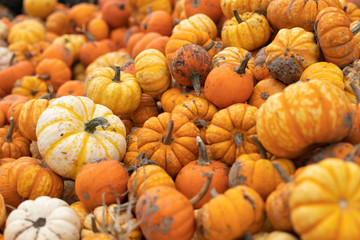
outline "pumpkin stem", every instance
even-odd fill
[[[261,94],[261,98],[264,100],[267,100],[269,97],[269,93],[265,91],[266,92],[262,92]]]
[[[202,177],[206,177],[207,178],[205,183],[203,185],[198,194],[196,194],[192,199],[191,197],[190,202],[193,206],[197,203],[204,197],[208,190],[210,186],[213,175],[213,172],[203,172],[202,175]]]
[[[115,64],[115,74],[113,79],[111,80],[114,82],[120,83],[121,81],[120,77],[121,75],[121,70],[120,66],[116,63]]]
[[[190,75],[190,80],[192,84],[194,89],[197,96],[200,96],[201,90],[201,86],[200,82],[201,74],[198,72],[193,72],[191,76]]]
[[[36,89],[31,90],[31,95],[34,96],[39,92],[39,89],[38,88]]]
[[[283,168],[280,163],[275,163],[277,162],[271,164],[273,165],[273,166],[281,178],[284,183],[287,183],[295,181],[289,176],[289,175]]]
[[[346,5],[343,7],[343,11],[346,12],[348,8],[348,5]]]
[[[99,233],[100,232],[96,225],[95,218],[94,216],[91,216],[91,223],[92,231],[95,233]]]
[[[40,79],[44,80],[48,80],[52,77],[47,73],[42,75],[36,74],[35,76]]]
[[[45,99],[50,100],[55,98],[56,94],[54,91],[53,87],[51,86],[53,85],[50,85],[46,88],[48,88],[49,93],[43,95],[38,98],[41,99]]]
[[[118,10],[119,9],[122,10],[124,10],[126,3],[127,2],[123,2],[117,5]]]
[[[360,29],[360,21],[359,19],[357,23],[351,30],[354,36],[358,33],[359,33]]]
[[[240,170],[242,166],[241,165],[241,161],[235,161],[232,166],[231,169],[229,176],[229,187],[236,187],[236,186],[245,184],[246,180],[246,176],[239,174],[239,170]]]
[[[352,151],[345,156],[344,161],[349,162],[355,162],[355,158],[359,155],[360,145],[360,144],[355,144],[352,150]]]
[[[196,140],[199,150],[199,159],[197,161],[197,165],[202,166],[206,166],[211,164],[211,162],[208,157],[207,152],[205,145],[202,140],[200,136],[198,136],[197,135]]]
[[[147,9],[147,13],[146,11],[147,15],[150,15],[152,11],[152,4],[148,4]]]
[[[29,59],[34,56],[34,53],[30,51],[31,52],[27,52],[25,55],[25,58],[28,59]]]
[[[261,158],[263,159],[267,159],[267,156],[265,148],[263,146],[256,136],[252,136],[251,139],[257,147],[260,153]]]
[[[243,22],[243,21],[240,16],[237,10],[235,9],[233,9],[234,16],[235,18],[239,24]]]
[[[146,31],[147,27],[147,24],[143,24],[142,26],[144,30],[145,29]]]
[[[358,104],[360,104],[360,91],[359,89],[353,81],[352,83],[351,81],[350,86],[353,91],[356,98],[357,105]]]
[[[242,74],[246,73],[245,70],[249,61],[251,58],[251,54],[250,52],[246,54],[242,60],[239,66],[237,66],[233,68],[235,72],[239,73],[237,74]]]
[[[14,123],[14,118],[12,117],[10,117],[10,126],[7,134],[5,138],[3,139],[7,142],[12,142],[12,136],[14,128],[15,122]]]
[[[197,127],[198,129],[202,129],[203,127],[207,127],[207,125],[208,125],[206,121],[202,119],[198,119],[198,118],[193,121],[193,122]]]
[[[173,19],[173,24],[174,26],[180,23],[181,21],[178,19]]]
[[[101,125],[101,126],[104,130],[108,128],[110,125],[110,124],[106,118],[102,117],[97,117],[85,123],[85,127],[84,130],[89,133],[94,133],[96,129],[97,126]]]
[[[45,226],[46,222],[46,219],[41,217],[39,218],[34,222],[33,223],[33,227],[38,228]]]
[[[254,239],[251,233],[250,232],[246,232],[243,237],[242,240],[253,240]]]
[[[9,67],[13,66],[15,58],[15,53],[13,53],[10,59],[9,63]]]
[[[212,40],[208,45],[203,47],[206,51],[209,51],[215,44],[214,40],[213,42]]]
[[[215,190],[217,189],[213,188],[210,190],[210,193],[213,199],[214,198],[216,197],[220,194]]]
[[[243,133],[239,132],[236,132],[234,136],[234,140],[238,148],[239,146],[240,148],[241,143],[242,145],[243,139]]]
[[[189,94],[189,92],[187,86],[182,86],[182,90],[181,94]]]
[[[163,137],[162,141],[164,145],[170,145],[172,143],[173,139],[172,132],[173,132],[174,124],[174,120],[170,119],[168,123],[168,127],[166,133]]]

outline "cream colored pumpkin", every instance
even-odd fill
[[[64,177],[75,179],[78,172],[85,163],[105,157],[117,160],[121,160],[125,154],[126,148],[125,136],[126,132],[123,122],[106,107],[100,104],[96,104],[90,99],[86,97],[64,96],[51,102],[46,110],[40,115],[36,128],[36,134],[39,151],[48,165],[58,174]]]
[[[253,236],[253,240],[298,240],[298,238],[291,234],[286,232],[278,231],[274,231],[269,233],[267,232],[261,232],[254,235]]]
[[[10,63],[12,57],[12,53],[7,49],[9,48],[4,47],[0,47],[0,69],[2,69],[7,67],[11,64]],[[0,27],[1,29],[1,25]]]
[[[80,221],[75,211],[69,207],[69,206],[65,201],[55,198],[51,198],[47,196],[43,196],[33,200],[27,200],[20,204],[17,209],[11,212],[7,219],[4,235],[5,239],[10,240],[40,240],[44,239],[61,240],[76,240],[80,239],[80,228],[81,226]]]

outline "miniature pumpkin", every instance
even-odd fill
[[[95,16],[95,12],[99,9],[97,5],[85,2],[81,3],[77,4],[69,9],[69,16],[71,21],[75,26],[80,28],[87,25],[94,17]]]
[[[90,40],[81,46],[79,54],[80,62],[85,66],[87,66],[97,59],[99,57],[105,54],[110,52],[115,51],[115,43],[114,43],[109,39],[105,39],[97,41],[91,36],[87,33],[87,38]]]
[[[290,84],[299,80],[302,73],[307,67],[314,63],[319,61],[321,52],[318,46],[316,45],[313,33],[305,31],[304,29],[296,27],[291,29],[281,29],[277,34],[275,38],[265,49],[266,59],[266,65],[272,76],[286,84]]]
[[[57,175],[44,163],[37,159],[28,157],[21,157],[9,167],[9,171],[8,175],[9,183],[11,187],[16,189],[19,195],[25,198],[33,200],[41,196],[47,196],[57,198],[59,198],[62,192],[63,188],[63,180]]]
[[[115,65],[115,70],[109,67],[103,68],[97,68],[90,74],[86,80],[85,85],[85,95],[91,99],[97,104],[101,104],[107,107],[116,115],[125,114],[129,114],[136,110],[140,104],[142,92],[140,86],[133,75],[121,72],[119,65]]]
[[[64,61],[70,68],[73,62],[73,57],[72,53],[65,45],[57,43],[58,44],[52,44],[46,48],[42,55],[43,58],[55,58]]]
[[[23,201],[23,199],[17,192],[16,188],[14,188],[10,186],[8,177],[9,173],[9,169],[12,165],[11,161],[8,163],[2,164],[0,168],[0,184],[1,182],[0,190],[0,194],[3,196],[5,203],[14,208],[17,208],[19,204]]]
[[[126,146],[125,137],[125,127],[121,120],[116,116],[106,107],[95,103],[90,99],[85,97],[65,96],[51,102],[45,111],[41,114],[36,127],[36,134],[39,151],[46,161],[49,166],[58,174],[62,176],[74,179],[82,166],[86,163],[100,158],[107,157],[118,161],[122,159],[125,153]]]
[[[76,202],[72,203],[70,206],[77,214],[79,218],[81,225],[81,229],[85,228],[84,227],[84,221],[86,216],[92,212],[88,209],[87,208],[83,202],[79,201]]]
[[[43,52],[49,47],[50,43],[43,41],[38,42],[33,44],[30,44],[24,41],[19,41],[10,45],[8,48],[14,55],[14,62],[26,61],[30,61],[35,68],[37,64],[41,61]]]
[[[223,27],[221,31],[221,37],[226,47],[239,47],[251,51],[263,46],[269,39],[271,34],[271,29],[267,20],[266,17],[260,14],[252,12],[248,12],[240,15],[235,9],[234,11],[234,17],[224,23]]]
[[[109,26],[105,20],[97,17],[98,18],[93,18],[87,25],[87,29],[88,33],[92,35],[95,40],[99,41],[105,39],[106,39],[109,37],[109,33],[110,31]]]
[[[163,186],[156,186],[158,187],[151,188],[144,192],[139,198],[136,205],[136,215],[138,220],[142,220],[140,226],[145,238],[150,240],[181,239],[191,239],[195,230],[195,220],[193,211],[193,207],[187,198],[173,187]],[[182,230],[183,231],[178,231],[180,225]]]
[[[3,197],[0,193],[0,226],[1,228],[4,224],[6,219],[7,212],[6,211],[5,202]]]
[[[355,83],[350,83],[351,87],[353,88],[353,92],[355,93],[357,104],[356,102],[355,109],[355,116],[353,120],[353,125],[351,130],[344,140],[353,144],[357,144],[360,143],[360,124],[359,126],[360,120],[360,111],[359,113],[360,107],[360,92]]]
[[[360,10],[357,6],[357,5],[351,2],[348,2],[343,8],[343,10],[350,19],[351,23],[352,22],[356,21],[360,19]]]
[[[60,35],[66,34],[70,32],[71,27],[70,18],[68,12],[63,10],[57,10],[52,13],[47,17],[45,25],[48,32],[52,32],[57,34]]]
[[[145,121],[151,117],[156,116],[160,113],[155,100],[154,99],[154,98],[147,94],[142,94],[142,95],[139,107],[133,112],[131,114],[131,119],[133,122],[135,127],[142,127]]]
[[[31,0],[24,0],[23,3],[24,9],[27,15],[42,18],[40,19],[44,19],[54,11],[57,0],[45,0],[41,1]]]
[[[145,33],[145,35],[140,39],[137,42],[133,47],[131,53],[132,57],[135,58],[136,58],[137,55],[144,50],[145,50],[146,45],[150,42],[162,36],[160,35],[162,34],[155,32],[148,32],[150,33]]]
[[[157,10],[159,11],[153,11],[149,14],[142,20],[141,25],[142,30],[146,32],[147,33],[152,32],[156,32],[164,36],[170,36],[172,32],[173,26],[173,22],[171,17],[169,13],[165,11],[161,10]]]
[[[185,3],[185,12],[186,16],[190,17],[196,14],[201,13],[205,14],[211,18],[215,23],[219,22],[219,21],[223,14],[222,11],[220,4],[220,1],[204,0],[196,1],[198,0],[186,0]]]
[[[42,23],[38,20],[34,19],[26,19],[24,20],[16,23],[11,27],[9,32],[8,39],[9,45],[18,41],[24,41],[30,44],[46,40],[45,39],[45,28]]]
[[[227,0],[221,0],[221,7],[224,14],[230,20],[233,16],[233,10],[235,9],[241,14],[247,12],[253,12],[266,13],[268,6],[271,1],[267,0],[243,0],[239,1]]]
[[[75,182],[75,191],[81,202],[83,202],[89,210],[93,210],[100,205],[104,204],[109,205],[117,202],[117,198],[120,201],[124,200],[126,196],[127,184],[129,177],[127,172],[120,162],[112,159],[107,159],[103,158],[98,160],[91,161],[83,166],[79,172],[76,177]],[[93,178],[89,179],[89,175],[98,176],[97,178]],[[101,177],[101,181],[99,181],[99,177]]]
[[[57,43],[65,45],[66,48],[70,50],[74,59],[74,62],[78,60],[80,56],[80,50],[82,45],[86,42],[86,38],[84,35],[76,34],[64,34],[55,39],[52,43],[54,44],[58,44]]]
[[[254,68],[253,66],[252,72],[256,80],[259,81],[271,76],[269,71],[266,65],[266,56],[265,51],[266,47],[262,47],[257,53],[254,59],[254,64],[253,62]]]
[[[24,77],[15,82],[14,86],[12,90],[12,94],[22,95],[27,97],[29,99],[37,99],[43,95],[48,93],[48,89],[46,83],[35,76],[24,76]]]
[[[33,200],[27,200],[20,204],[18,208],[10,213],[7,220],[4,236],[7,239],[12,240],[24,238],[29,238],[31,236],[35,236],[39,239],[51,236],[60,240],[77,240],[80,238],[79,234],[81,225],[78,217],[74,210],[72,210],[66,202],[57,198],[51,198],[47,196],[43,196]]]
[[[321,144],[335,142],[344,138],[351,131],[354,114],[352,105],[342,90],[332,84],[318,80],[314,80],[307,82],[298,82],[285,88],[283,92],[273,95],[260,107],[256,123],[256,127],[259,140],[269,152],[279,157],[286,158],[294,158],[311,149],[313,144]],[[306,99],[312,99],[308,102]]]
[[[134,18],[136,23],[140,24],[143,19],[147,16],[149,12],[149,7],[151,12],[159,10],[163,10],[170,14],[172,10],[171,4],[169,0],[143,0],[139,1],[135,0],[127,0],[126,3],[129,10],[131,14]]]
[[[127,147],[125,155],[123,159],[124,166],[128,168],[134,167],[135,165],[140,163],[139,155],[137,145],[137,139],[141,128],[132,128],[128,134],[127,133],[126,139],[127,143]]]
[[[356,32],[360,30],[359,28],[356,30],[350,28],[350,20],[344,12],[340,9],[332,7],[328,7],[319,12],[316,18],[315,27],[315,32],[318,42],[326,61],[333,63],[342,68],[346,66],[359,58],[359,50],[353,37]]]
[[[0,100],[0,111],[2,111],[4,115],[5,119],[5,122],[8,118],[8,116],[7,115],[10,107],[15,103],[20,102],[24,103],[29,99],[26,97],[21,95],[11,94],[6,96]]]
[[[169,175],[173,177],[180,171],[183,166],[196,159],[198,155],[198,149],[196,145],[196,137],[201,133],[194,123],[190,122],[188,118],[180,113],[172,114],[165,112],[151,118],[144,123],[143,127],[140,131],[137,140],[138,153],[146,153],[146,156],[157,163],[160,167],[164,168]]]
[[[359,190],[356,186],[360,179],[360,168],[357,164],[343,161],[339,159],[330,159],[322,160],[320,163],[305,167],[295,178],[295,186],[290,198],[291,219],[295,232],[299,234],[301,238],[305,240],[312,239],[329,239],[329,236],[335,236],[339,239],[356,239],[360,238],[360,232],[357,227],[357,223],[359,220],[358,208],[359,202]],[[310,210],[313,216],[307,221],[300,221],[305,218]]]
[[[229,165],[232,165],[236,158],[242,154],[256,153],[258,150],[255,144],[251,139],[251,137],[257,134],[256,125],[256,117],[258,113],[258,109],[247,104],[239,103],[230,106],[215,113],[211,122],[206,131],[206,137],[207,141],[210,146],[210,151],[215,160],[221,161]]]
[[[360,59],[356,60],[344,68],[343,69],[343,76],[344,76],[343,80],[345,85],[345,89],[344,89],[346,94],[353,103],[356,103],[356,97],[354,92],[351,86],[352,82],[358,88],[360,88],[360,76],[358,75],[360,70]]]
[[[56,93],[56,96],[57,98],[63,96],[71,95],[76,96],[84,96],[84,82],[79,80],[71,80],[73,81],[68,81],[61,85]]]
[[[107,1],[101,9],[102,16],[103,18],[110,27],[114,28],[123,27],[127,26],[129,20],[128,20],[130,16],[130,12],[127,5],[125,0],[110,0],[112,1]]]

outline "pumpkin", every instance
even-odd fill
[[[84,227],[81,231],[81,239],[87,239],[85,238],[96,239],[101,239],[99,238],[90,238],[95,232],[100,230],[109,235],[110,233],[116,239],[120,238],[121,239],[142,240],[142,234],[137,223],[136,219],[131,212],[127,212],[123,210],[124,206],[116,204],[112,204],[109,206],[100,206],[94,209],[93,213],[87,215],[84,220]]]
[[[154,49],[158,50],[164,54],[165,54],[165,50],[167,42],[169,41],[169,37],[167,36],[162,36],[153,40],[147,44],[146,45],[144,49],[144,50],[149,49]]]
[[[7,114],[7,119],[5,119],[5,117],[6,116],[2,115],[3,116],[3,120],[1,121],[0,119],[0,126],[3,126],[5,122],[5,120],[8,122],[10,122],[11,116],[14,120],[15,124],[15,128],[18,129],[19,129],[19,121],[18,123],[20,113],[23,106],[25,102],[21,101],[17,101],[13,103],[12,103],[9,108]]]
[[[239,103],[230,106],[215,113],[211,122],[206,131],[206,137],[207,141],[210,146],[210,151],[215,160],[221,161],[229,165],[232,165],[236,158],[242,154],[247,153],[256,153],[258,150],[255,144],[251,139],[251,136],[257,135],[256,126],[256,117],[258,113],[258,109],[247,104]]]
[[[280,240],[278,239],[285,240],[298,240],[298,238],[291,234],[286,232],[278,231],[273,231],[269,233],[265,232],[261,232],[254,235],[253,236],[253,240]]]
[[[206,180],[206,176],[202,173],[212,173],[212,180],[210,184],[209,189],[215,189],[220,194],[225,192],[228,188],[228,177],[229,167],[225,164],[218,161],[211,161],[208,157],[205,146],[200,137],[196,138],[199,149],[199,157],[197,161],[193,161],[188,164],[181,169],[179,173],[176,177],[175,184],[176,189],[182,193],[189,199],[194,198],[201,189]],[[200,208],[212,198],[209,190],[208,190],[202,199],[194,205],[194,209]]]
[[[234,12],[234,17],[230,19],[225,22],[221,31],[221,37],[226,47],[236,47],[243,48],[249,51],[252,51],[258,48],[263,46],[269,39],[271,34],[271,29],[267,20],[265,16],[261,15],[262,14],[248,12],[240,15],[235,9]]]
[[[254,86],[252,95],[249,99],[249,104],[258,108],[272,95],[279,92],[283,91],[285,89],[286,85],[279,81],[271,77],[259,81],[255,86]]]
[[[8,177],[10,186],[16,189],[19,195],[25,198],[33,200],[41,196],[47,196],[57,198],[59,198],[62,192],[63,188],[63,180],[57,175],[44,163],[37,159],[28,157],[22,157],[13,162],[9,169]]]
[[[101,41],[99,40],[107,39],[109,35],[110,31],[109,25],[107,23],[104,19],[100,18],[95,18],[91,20],[90,21],[87,26],[87,29],[88,33],[92,35],[96,41]]]
[[[5,238],[10,240],[19,239],[23,237],[35,236],[34,238],[45,238],[49,236],[63,240],[78,240],[80,236],[79,235],[81,225],[78,217],[74,210],[73,211],[65,201],[55,198],[51,198],[47,196],[43,196],[33,200],[27,200],[20,204],[18,208],[10,213],[8,217],[4,235]]]
[[[357,6],[357,5],[351,2],[348,2],[343,8],[343,10],[350,19],[351,22],[356,21],[360,19],[360,10]]]
[[[79,62],[73,66],[72,69],[72,77],[74,80],[78,80],[84,82],[86,80],[86,76],[85,72],[86,68],[85,67],[82,63]]]
[[[357,228],[359,199],[358,189],[355,184],[359,181],[360,168],[357,164],[343,161],[339,159],[330,159],[322,160],[320,163],[308,166],[298,174],[295,180],[295,186],[289,202],[291,211],[291,219],[295,231],[300,235],[301,239],[329,239],[329,235],[339,239],[359,239],[360,233]],[[300,219],[303,219],[308,211],[312,212],[311,220],[301,222]],[[331,224],[336,222],[336,225]]]
[[[360,60],[356,60],[344,68],[343,69],[343,74],[344,78],[343,79],[345,85],[345,89],[344,89],[346,94],[353,103],[356,103],[356,98],[355,93],[352,88],[351,85],[351,83],[355,84],[355,85],[358,89],[360,86],[360,78],[358,75],[358,73],[360,69],[360,64],[359,66]]]
[[[5,116],[3,112],[1,110],[0,113],[0,127],[4,126],[5,122],[6,118],[5,120]]]
[[[172,32],[173,26],[173,22],[171,17],[169,13],[163,10],[159,10],[157,11],[153,11],[144,18],[141,23],[141,29],[145,32],[147,33],[152,32],[156,32],[164,36],[170,36]]]
[[[202,0],[199,1],[195,0],[186,0],[185,3],[185,12],[186,16],[190,17],[196,14],[200,13],[205,14],[208,16],[216,23],[219,21],[223,14],[222,15],[222,10],[220,5],[220,1]]]
[[[55,10],[55,6],[57,2],[56,0],[45,0],[41,1],[29,0],[24,0],[23,2],[23,6],[25,11],[27,15],[41,18],[42,19],[46,19],[48,15],[49,15]]]
[[[180,113],[184,115],[197,126],[200,131],[200,135],[202,139],[205,143],[207,142],[205,135],[207,127],[210,123],[214,115],[218,110],[215,105],[214,105],[205,99],[196,97],[186,99],[178,104],[172,111],[172,113]]]
[[[253,74],[256,80],[259,81],[271,76],[269,71],[266,65],[266,56],[265,51],[266,47],[264,47],[259,50],[254,59],[253,64],[254,65],[252,71]]]
[[[37,77],[43,80],[44,80],[47,85],[52,85],[55,91],[57,91],[60,86],[67,81],[71,79],[71,71],[70,69],[65,62],[58,59],[51,59],[45,58],[37,65],[35,70],[36,74]]]
[[[65,45],[57,43],[58,44],[52,44],[46,48],[42,55],[43,58],[55,58],[64,61],[69,67],[72,65],[73,61],[73,57],[72,53]]]
[[[0,47],[0,70],[5,68],[11,65],[11,61],[12,61],[14,57],[10,50],[9,49],[5,47]],[[1,22],[0,24],[1,26]]]
[[[102,233],[101,232],[97,233],[93,233],[89,235],[88,235],[85,237],[81,239],[85,240],[116,240],[116,238],[112,235],[106,233]]]
[[[137,42],[133,47],[131,53],[132,57],[135,58],[138,54],[144,50],[145,50],[146,45],[150,42],[162,36],[160,35],[162,34],[155,32],[148,32],[150,33],[146,33],[141,39],[140,38]]]
[[[30,100],[31,99],[37,99],[43,95],[48,93],[48,89],[46,83],[41,80],[35,76],[24,76],[24,77],[15,82],[14,86],[11,93],[14,94],[25,96]]]
[[[15,23],[11,28],[7,39],[9,43],[10,44],[14,43],[18,41],[24,41],[30,44],[46,40],[45,39],[45,28],[42,23],[38,20],[34,19],[25,19],[25,20]]]
[[[105,54],[110,52],[115,51],[115,43],[114,43],[109,39],[105,39],[97,41],[91,36],[87,34],[89,41],[83,44],[80,49],[79,55],[80,61],[84,66],[88,66],[90,64],[99,57]]]
[[[8,163],[2,164],[0,168],[0,181],[1,185],[0,189],[0,193],[3,197],[6,204],[10,206],[10,207],[17,208],[19,204],[23,201],[23,199],[17,192],[16,188],[14,188],[10,186],[8,177],[9,175],[9,170],[12,165],[11,161]]]
[[[47,48],[50,44],[48,42],[42,41],[38,42],[34,44],[30,44],[24,41],[19,41],[10,45],[8,48],[15,56],[14,58],[14,62],[24,61],[26,60],[30,61],[33,66],[35,66],[40,62],[42,58],[42,54]]]
[[[58,174],[64,177],[75,179],[78,172],[83,165],[88,162],[105,157],[120,161],[124,155],[126,147],[125,136],[125,127],[121,120],[116,116],[106,107],[95,103],[90,99],[86,97],[64,96],[51,102],[45,111],[41,114],[36,126],[36,130],[37,142],[40,154],[46,159],[47,164]]]
[[[237,157],[230,170],[229,175],[229,186],[233,187],[237,185],[245,185],[255,190],[264,200],[268,197],[270,193],[274,191],[279,184],[283,182],[279,175],[276,171],[272,164],[275,162],[280,164],[285,170],[289,174],[295,173],[295,167],[291,160],[287,159],[279,159],[271,161],[267,159],[266,152],[258,141],[256,137],[252,137],[251,139],[258,147],[260,154],[243,154]]]
[[[73,81],[68,81],[61,85],[56,93],[56,96],[57,98],[63,96],[71,95],[76,96],[84,96],[84,82],[79,80],[71,80]]]
[[[359,50],[353,37],[356,33],[354,29],[354,33],[350,28],[350,20],[344,12],[340,9],[332,7],[321,10],[316,18],[315,27],[315,33],[324,56],[325,60],[329,62],[333,63],[342,68],[346,66],[359,58]]]
[[[135,58],[135,62],[136,80],[139,84],[143,92],[150,95],[155,98],[160,98],[161,94],[167,90],[170,85],[171,79],[170,72],[166,63],[165,56],[160,51],[153,49],[148,49],[143,51]]]
[[[2,157],[5,158],[19,158],[23,156],[29,156],[30,152],[29,148],[30,142],[27,138],[23,137],[17,130],[14,130],[15,124],[13,119],[10,119],[10,126],[6,126],[2,128],[0,128],[0,146],[2,150]]]
[[[72,54],[74,59],[74,62],[78,60],[80,56],[80,50],[82,45],[86,42],[86,38],[84,35],[78,34],[64,34],[55,39],[52,43],[55,44],[60,43],[58,44],[62,44],[71,51]]]
[[[339,9],[343,8],[338,0],[308,0],[304,1],[300,0],[274,0],[269,3],[266,16],[273,27],[277,30],[284,28],[291,28],[298,27],[303,28],[307,31],[314,31],[315,19],[318,13],[322,10],[328,7],[334,7]]]
[[[260,107],[256,123],[256,127],[259,140],[269,152],[279,157],[286,158],[296,158],[311,148],[313,144],[321,144],[335,142],[341,140],[351,131],[354,114],[353,107],[343,91],[334,85],[323,81],[314,80],[307,82],[298,82],[285,88],[283,92],[273,95]],[[299,114],[294,115],[295,111]],[[308,102],[306,99],[312,99]]]
[[[205,82],[206,78],[211,70],[212,66],[210,57],[206,50],[199,46],[194,44],[186,44],[182,46],[182,47],[175,51],[173,56],[172,56],[170,68],[172,76],[179,84],[186,86],[192,86],[197,94],[200,95],[201,87]]]
[[[139,167],[132,173],[128,182],[127,187],[129,191],[129,196],[132,196],[134,198],[139,197],[145,192],[149,189],[159,186],[166,186],[175,188],[175,184],[171,177],[167,174],[165,170],[159,166],[155,165],[145,165]]]
[[[304,29],[296,27],[291,29],[281,29],[277,34],[275,38],[265,49],[266,59],[266,65],[271,75],[275,78],[286,84],[290,84],[299,80],[302,73],[307,67],[314,63],[319,61],[321,52],[318,46],[316,45],[313,33],[305,31]]]
[[[2,227],[4,225],[6,218],[7,215],[5,203],[3,196],[0,193],[0,227]]]
[[[173,9],[172,16],[171,14],[173,21],[174,21],[178,22],[187,18],[185,11],[185,0],[177,0]]]
[[[73,203],[70,206],[76,213],[78,215],[81,225],[81,229],[85,228],[84,227],[84,221],[86,216],[92,212],[88,209],[87,208],[84,203],[80,201],[77,201]]]
[[[193,211],[193,207],[187,198],[173,187],[163,186],[156,186],[158,187],[151,188],[144,192],[139,198],[136,205],[136,216],[139,222],[141,220],[140,226],[145,238],[150,240],[154,239],[158,240],[173,239],[191,239],[195,230],[195,219]],[[182,231],[177,231],[181,225]]]
[[[127,168],[131,168],[140,163],[139,155],[137,145],[137,139],[141,128],[132,128],[130,132],[128,133],[126,137],[127,147],[125,155],[123,159],[124,166]]]
[[[8,112],[10,107],[15,103],[20,102],[24,103],[29,99],[26,97],[21,95],[11,94],[4,97],[4,98],[0,100],[0,111],[2,111],[4,115],[6,121],[8,118],[7,114]]]
[[[223,12],[225,16],[230,20],[233,16],[233,10],[235,9],[241,14],[247,12],[253,12],[266,13],[268,6],[271,1],[267,0],[243,0],[239,1],[227,0],[221,0],[220,3]]]
[[[112,1],[107,1],[101,9],[102,16],[103,18],[110,27],[114,28],[123,27],[127,26],[129,20],[128,20],[130,16],[130,12],[127,5],[125,0],[110,0]]]
[[[240,64],[224,64],[217,67],[212,70],[207,77],[205,83],[204,89],[206,98],[215,105],[220,108],[225,108],[233,104],[240,103],[245,103],[250,97],[252,93],[254,83],[253,76],[245,71],[247,64],[251,57],[250,53],[248,53],[241,62]]]
[[[69,15],[67,11],[61,10],[57,10],[50,14],[46,19],[45,25],[48,32],[52,32],[57,34],[60,35],[67,34],[70,32],[71,28],[71,24]]]
[[[188,30],[197,29],[208,33],[210,38],[213,40],[215,40],[217,36],[217,29],[215,24],[211,18],[204,14],[200,13],[199,13],[187,18],[183,20],[173,28],[173,33],[179,32],[181,30],[190,29]]]
[[[121,51],[111,52],[107,53],[99,57],[86,67],[86,76],[90,75],[91,72],[100,67],[114,67],[116,63],[120,66],[121,66],[132,59],[129,53],[128,52],[119,50]]]
[[[109,205],[117,202],[117,198],[120,201],[124,200],[126,196],[127,184],[129,177],[127,172],[120,162],[112,159],[106,159],[101,159],[92,161],[84,165],[76,176],[75,183],[75,191],[81,202],[83,202],[88,209],[92,210],[103,204]],[[90,175],[98,177],[96,178],[92,178],[93,180],[88,179]]]
[[[200,239],[207,239],[211,240],[220,239],[235,239],[241,237],[245,232],[250,231],[252,232],[260,229],[265,219],[264,208],[264,203],[262,199],[256,191],[246,186],[238,186],[229,189],[222,194],[213,193],[214,197],[207,203],[200,208],[196,215],[196,232]]]
[[[147,94],[142,94],[142,95],[139,107],[133,112],[131,114],[131,119],[134,124],[135,127],[142,127],[145,121],[151,117],[156,116],[160,113],[155,100],[154,99],[154,98]]]
[[[132,34],[131,34],[125,44],[126,44],[126,49],[128,53],[132,53],[134,47],[138,42],[139,41],[147,34],[143,32],[137,32]]]
[[[110,38],[116,45],[118,49],[125,48],[125,41],[127,29],[126,27],[118,27],[120,28],[112,29],[110,33]]]
[[[135,0],[127,0],[126,3],[127,7],[130,12],[132,17],[134,18],[136,23],[140,24],[143,19],[148,15],[149,9],[150,7],[150,11],[153,12],[159,10],[163,10],[170,14],[172,10],[171,4],[169,0],[143,0],[139,1]]]
[[[98,6],[94,4],[83,2],[82,2],[70,8],[69,12],[69,16],[71,21],[76,27],[80,28],[87,25],[94,17],[97,10],[98,10]]]
[[[360,96],[360,92],[355,83],[350,83],[350,85],[353,89],[354,94],[355,93],[357,104],[356,102],[355,109],[355,116],[353,120],[353,125],[351,130],[344,140],[353,144],[357,144],[360,143],[360,129],[359,125],[360,117],[359,112]]]
[[[173,177],[180,171],[183,166],[196,159],[198,155],[198,150],[196,144],[196,138],[200,133],[200,132],[194,123],[190,122],[188,118],[181,114],[172,114],[165,112],[151,118],[144,123],[143,127],[140,131],[137,140],[138,153],[146,153],[146,156],[157,163],[160,167],[164,168],[169,175]]]

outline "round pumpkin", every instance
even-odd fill
[[[14,86],[12,90],[12,94],[22,95],[27,97],[29,99],[36,99],[42,96],[43,95],[48,93],[48,89],[46,83],[35,76],[24,76],[24,77],[15,82]]]
[[[57,5],[57,0],[44,0],[40,1],[34,0],[24,0],[23,2],[23,6],[25,11],[27,15],[41,18],[42,19],[46,19],[46,17],[52,13],[55,9],[56,3]]]
[[[11,28],[9,32],[8,39],[9,45],[18,41],[24,41],[30,44],[46,40],[45,39],[45,28],[42,23],[38,20],[34,19],[27,19],[22,21],[21,21],[14,24]]]

